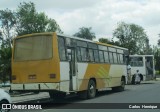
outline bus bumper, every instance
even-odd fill
[[[55,90],[59,91],[60,89],[60,84],[58,83],[31,83],[29,84],[11,84],[11,90],[14,91],[33,91],[31,90],[35,91],[33,90],[38,91],[36,90],[40,91],[44,91]]]

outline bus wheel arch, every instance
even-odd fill
[[[90,99],[95,97],[96,95],[96,91],[97,93],[96,88],[96,79],[94,78],[90,78],[88,82],[87,90],[81,91],[78,92],[79,97],[83,99]]]
[[[89,82],[88,83],[87,93],[87,97],[90,99],[95,97],[96,95],[96,79],[94,78],[90,78]]]
[[[122,76],[121,79],[121,85],[117,87],[112,87],[112,91],[117,92],[119,92],[124,91],[125,87],[125,83],[126,81],[125,76]]]
[[[126,80],[125,76],[122,76],[121,78],[121,82],[120,91],[124,91],[126,82]]]

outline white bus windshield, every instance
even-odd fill
[[[130,64],[132,67],[136,66],[141,67],[139,66],[143,66],[143,58],[141,57],[130,57]]]

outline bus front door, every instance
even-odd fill
[[[76,91],[78,89],[77,86],[77,70],[78,72],[77,67],[77,61],[75,48],[68,48],[67,51],[68,52],[69,64],[70,72],[69,70],[70,77],[69,75],[70,80],[70,84],[69,89],[71,91]]]

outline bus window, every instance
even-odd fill
[[[108,64],[109,60],[108,52],[104,51],[104,56],[105,62],[107,62]]]
[[[58,39],[59,45],[58,43],[59,49],[60,60],[66,60],[66,54],[65,50],[65,46],[64,42],[65,44],[64,38],[60,37]]]
[[[98,50],[94,50],[94,56],[95,62],[99,62],[99,59]]]
[[[86,47],[87,47],[87,42],[81,41],[77,41],[77,46]]]
[[[47,36],[43,35],[45,36],[33,36],[26,38],[19,38],[15,40],[15,45],[14,60],[18,61],[33,60],[39,60],[48,59],[52,57],[52,38],[51,36]]]
[[[118,60],[117,62],[120,64],[120,54],[117,54]]]
[[[107,51],[108,50],[106,46],[98,45],[99,49],[99,50],[103,50]]]
[[[81,53],[82,61],[88,61],[87,50],[87,48],[81,48]]]
[[[115,53],[113,53],[114,63],[115,63],[119,62],[117,60],[117,54]]]
[[[81,55],[80,47],[77,47],[77,60],[80,61],[82,60]]]
[[[99,54],[100,62],[104,62],[104,58],[103,51],[99,51]]]
[[[90,61],[94,62],[92,61],[94,61],[93,50],[91,49],[89,49],[89,55]]]
[[[113,57],[112,52],[109,52],[109,55],[110,63],[113,63]]]
[[[122,65],[124,62],[123,58],[123,54],[118,55],[120,56],[119,59],[121,60],[119,60]]]
[[[131,66],[143,66],[143,58],[141,57],[130,57],[130,60]]]
[[[92,43],[88,43],[88,47],[93,49],[97,49],[97,45]]]

